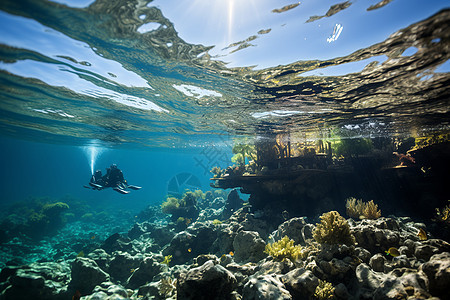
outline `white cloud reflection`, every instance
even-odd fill
[[[126,69],[118,62],[108,59],[102,57],[93,50],[87,43],[75,40],[61,33],[43,25],[34,20],[8,14],[4,12],[0,12],[1,24],[14,24],[14,26],[0,26],[0,43],[9,46],[22,49],[26,49],[33,52],[37,52],[43,55],[85,70],[92,73],[98,74],[111,81],[129,87],[144,87],[151,88],[145,80],[137,74]]]
[[[89,81],[81,79],[75,71],[67,68],[67,66],[47,63],[30,60],[22,60],[14,63],[8,63],[0,62],[0,70],[4,70],[21,77],[34,78],[39,80],[51,86],[58,87],[63,87],[71,90],[79,94],[97,98],[107,98],[123,105],[140,109],[161,112],[167,112],[169,111],[146,99],[120,93],[104,88],[100,87]],[[87,76],[84,72],[83,76]]]
[[[207,97],[222,97],[222,94],[215,91],[209,90],[202,88],[196,86],[183,84],[179,85],[173,84],[173,87],[187,96],[192,97],[199,99],[206,96]]]

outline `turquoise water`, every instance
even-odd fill
[[[449,35],[450,14],[447,1],[377,1],[331,2],[305,1],[300,4],[288,1],[49,1],[3,0],[0,5],[0,84],[1,206],[8,207],[14,203],[47,197],[53,202],[85,203],[95,212],[127,211],[125,224],[132,223],[135,216],[149,205],[159,205],[173,189],[173,180],[195,178],[195,185],[177,181],[176,187],[209,190],[211,167],[226,168],[231,162],[233,141],[237,138],[258,141],[276,134],[290,133],[292,142],[304,143],[336,135],[347,138],[402,138],[422,136],[449,130]],[[88,184],[93,169],[103,171],[113,163],[119,166],[128,182],[144,188],[124,196],[111,189],[97,191],[82,187]],[[88,148],[101,150],[92,167]],[[104,231],[103,238],[118,224],[113,223]]]

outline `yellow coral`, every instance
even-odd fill
[[[373,202],[373,200],[370,200],[369,202],[365,204],[365,206],[363,210],[363,215],[368,219],[376,219],[380,217],[381,215],[381,210],[378,210],[378,205]]]
[[[216,220],[215,218],[212,222],[213,225],[219,225],[223,223],[219,220],[217,218]]]
[[[360,199],[356,200],[357,199],[352,197],[347,199],[346,206],[346,211],[348,216],[355,219],[359,218],[360,219],[376,219],[381,216],[381,212],[378,208],[378,205],[373,202],[373,200],[368,202],[364,202]]]
[[[55,203],[48,203],[44,205],[43,204],[42,210],[43,212],[54,211],[59,211],[67,209],[69,209],[69,205],[63,202],[57,202]]]
[[[180,207],[179,199],[178,199],[174,197],[167,197],[166,201],[161,204],[161,208],[162,212],[167,214],[171,214],[177,209]]]
[[[165,256],[163,261],[162,264],[164,264],[169,265],[172,259],[172,255],[169,255]]]
[[[350,227],[347,221],[336,211],[331,211],[326,213],[325,213],[320,217],[321,223],[316,224],[316,227],[313,232],[313,236],[316,241],[320,243],[335,244],[345,244],[350,245],[355,244],[355,239],[351,232]]]
[[[322,300],[323,299],[334,299],[334,292],[335,288],[332,285],[332,284],[326,281],[323,281],[319,279],[319,285],[316,287],[314,295],[317,298]]]
[[[450,221],[450,205],[446,205],[443,209],[436,208],[436,216],[438,221],[446,222],[449,223]]]
[[[271,244],[267,244],[265,248],[265,252],[273,257],[278,260],[283,260],[281,259],[287,258],[295,262],[298,258],[302,258],[302,248],[299,244],[294,246],[294,241],[290,239],[286,236],[285,236],[280,240]]]

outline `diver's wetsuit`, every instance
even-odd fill
[[[94,175],[92,175],[89,185],[91,187],[85,186],[85,187],[96,190],[101,190],[110,187],[114,190],[122,194],[127,194],[130,192],[126,189],[138,190],[142,187],[133,185],[128,185],[121,170],[117,168],[117,167],[114,163],[109,169],[108,167],[106,175],[102,176],[102,172],[100,170],[96,171]]]
[[[103,186],[105,185],[105,182],[104,182],[101,170],[97,170],[91,178],[90,182],[93,183]]]
[[[110,170],[109,171],[106,176],[107,177],[105,181],[106,185],[104,186],[109,187],[117,187],[122,188],[126,187],[126,181],[124,178],[123,172],[119,169],[117,167],[111,166]]]

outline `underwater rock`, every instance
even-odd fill
[[[155,243],[162,247],[166,245],[171,241],[175,234],[172,230],[165,226],[157,226],[153,225],[149,228],[148,228],[151,237],[154,239]]]
[[[304,245],[305,243],[305,239],[309,239],[313,237],[307,233],[311,231],[306,230],[307,237],[305,234],[305,226],[308,225],[302,217],[295,217],[297,218],[292,218],[279,225],[277,230],[272,235],[274,240],[280,240],[282,237],[287,236],[291,239],[294,240],[295,244],[299,244]]]
[[[386,258],[380,253],[376,254],[370,258],[369,264],[372,269],[377,272],[384,272],[385,265],[386,261]]]
[[[109,299],[113,300],[120,299],[129,299],[129,298],[133,292],[132,290],[128,290],[119,285],[116,285],[111,282],[104,282],[95,287],[92,294],[82,298],[84,299],[82,300],[92,300],[103,299],[107,300]]]
[[[128,234],[127,234],[130,239],[136,239],[140,237],[142,235],[147,232],[147,227],[145,223],[139,224],[140,223],[135,223],[132,228],[128,231]]]
[[[387,274],[371,270],[367,264],[361,263],[356,269],[356,276],[360,284],[360,298],[373,299],[405,299],[409,296],[426,299],[430,297],[429,293],[427,291],[428,281],[424,273],[408,268],[402,268],[396,269]]]
[[[189,254],[188,249],[192,250],[191,245],[193,245],[196,240],[194,235],[186,231],[181,231],[175,235],[169,244],[163,249],[162,254],[166,256],[168,255],[172,255],[172,262],[175,264],[183,264],[191,258]],[[196,253],[197,256],[200,253]]]
[[[223,208],[214,209],[212,208],[205,208],[205,209],[200,211],[199,216],[196,221],[203,222],[210,220],[210,221],[222,219],[223,209]]]
[[[191,269],[185,273],[181,274],[177,284],[177,299],[214,300],[226,300],[231,299],[232,292],[236,285],[236,279],[232,273],[220,265],[216,264],[211,260],[199,267]]]
[[[343,260],[334,258],[330,261],[321,261],[317,264],[323,272],[327,277],[339,282],[348,282],[353,276],[353,270],[351,264],[352,260],[349,256],[349,259]]]
[[[128,288],[134,289],[138,288],[148,282],[152,281],[154,276],[158,275],[159,273],[163,272],[166,266],[157,262],[154,258],[150,257],[146,257],[140,264],[138,268],[133,271],[132,275],[128,279],[126,286]]]
[[[244,202],[243,201],[239,196],[239,195],[236,189],[232,189],[228,195],[226,203],[224,207],[222,215],[222,219],[228,219],[233,213],[235,211],[242,207]]]
[[[306,270],[302,268],[298,268],[289,272],[282,277],[282,281],[294,299],[309,299],[314,294],[315,290],[319,283],[319,279],[309,270]]]
[[[130,238],[124,236],[118,233],[115,233],[106,239],[103,244],[102,247],[106,252],[110,254],[115,251],[131,252],[133,248]]]
[[[257,232],[253,231],[240,231],[236,236],[233,242],[233,245],[235,257],[234,257],[237,262],[257,262],[267,256],[264,252],[266,243],[261,238]]]
[[[109,268],[109,263],[111,259],[111,256],[104,250],[100,248],[98,249],[96,249],[87,255],[87,257],[95,261],[100,268],[104,271],[107,272]]]
[[[372,256],[370,252],[367,250],[361,247],[356,247],[355,250],[355,255],[363,262],[368,264],[371,257]]]
[[[224,207],[226,203],[226,200],[222,197],[216,197],[210,204],[210,208],[215,209],[219,209]]]
[[[348,291],[347,287],[342,283],[338,283],[334,288],[334,293],[338,299],[347,299],[351,298],[351,296]]]
[[[383,281],[384,274],[373,271],[370,266],[364,263],[362,263],[357,266],[355,273],[356,273],[356,277],[362,290],[362,295],[369,295],[368,297],[364,296],[364,298],[370,299],[373,291],[380,286]]]
[[[269,235],[276,228],[271,228],[266,220],[260,219],[255,217],[255,215],[253,214],[247,213],[243,221],[238,224],[241,226],[241,230],[250,231],[254,231],[258,232],[261,237],[261,238],[266,239]]]
[[[73,291],[79,290],[82,295],[90,294],[96,286],[102,283],[102,282],[109,281],[110,276],[98,267],[97,263],[91,259],[82,257],[78,257],[72,262],[71,273],[71,281],[68,290]]]
[[[210,254],[202,254],[194,258],[194,262],[192,266],[192,267],[196,267],[201,266],[208,261],[211,260],[216,264],[219,262],[217,256]],[[226,255],[226,256],[231,258],[231,256],[230,255]]]
[[[56,299],[64,299],[68,298],[67,293],[70,289],[68,290],[67,285],[70,280],[70,268],[68,264],[64,262],[59,263],[51,262],[47,262],[45,263],[34,263],[27,266],[12,268],[6,268],[2,270],[1,275],[2,279],[7,277],[6,281],[2,282],[0,295],[0,299],[4,300],[13,299],[22,300],[35,299],[39,300]]]
[[[413,234],[406,231],[400,231],[400,226],[398,222],[390,218],[382,218],[384,217],[374,220],[365,219],[361,221],[356,222],[356,225],[351,228],[357,244],[362,246],[367,250],[374,254],[381,251],[383,249],[388,249],[391,247],[397,247],[400,245],[400,241],[409,238],[415,238]]]
[[[184,231],[180,232],[174,236],[170,243],[162,251],[163,255],[172,255],[172,261],[176,264],[182,264],[192,259],[200,254],[211,252],[211,247],[216,239],[217,237],[217,229],[214,224],[210,223],[195,222]]]
[[[445,241],[438,239],[431,239],[424,241],[415,243],[414,255],[415,255],[417,259],[421,259],[427,261],[435,254],[436,254],[444,252],[450,252],[450,244]]]
[[[261,276],[267,274],[285,274],[292,270],[296,268],[296,267],[293,262],[292,263],[290,259],[284,259],[281,261],[272,260],[274,259],[270,257],[262,261],[258,264],[257,273],[256,271],[255,276]]]
[[[113,252],[113,257],[109,264],[108,272],[114,281],[124,282],[129,277],[133,270],[139,266],[141,261],[138,257],[132,256],[129,253],[120,251]]]
[[[246,284],[244,285],[242,295],[244,299],[249,300],[270,299],[274,299],[285,300],[292,299],[292,297],[278,277],[275,275],[264,275],[256,277],[252,276]]]
[[[233,250],[233,245],[234,239],[236,235],[236,230],[234,230],[233,226],[229,224],[225,225],[227,226],[223,226],[218,230],[216,239],[213,243],[211,247],[212,252],[217,254],[218,256],[222,254],[228,253]]]
[[[429,290],[432,295],[444,298],[448,297],[450,278],[450,252],[443,252],[445,253],[436,254],[431,257],[429,261],[423,264],[420,268],[426,275],[429,281]]]
[[[409,297],[426,299],[430,298],[431,296],[426,290],[428,286],[428,281],[425,275],[421,272],[417,272],[414,270],[404,268],[395,270],[386,275],[383,281],[373,294],[373,299],[405,299]]]

